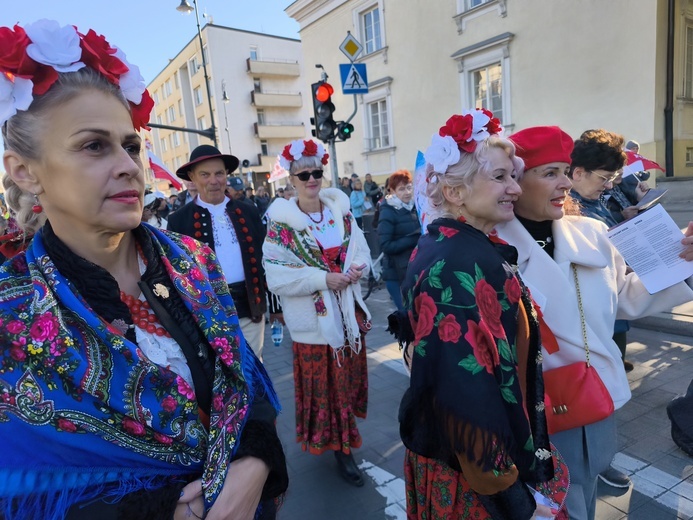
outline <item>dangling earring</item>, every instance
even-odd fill
[[[35,203],[32,207],[32,212],[36,214],[40,214],[43,210],[43,209],[40,203],[37,195],[34,195],[35,199]]]

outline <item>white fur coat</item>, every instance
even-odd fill
[[[290,200],[276,199],[267,211],[268,233],[263,246],[263,261],[269,290],[280,296],[285,320],[294,341],[310,344],[328,344],[339,351],[346,343],[358,353],[361,347],[359,331],[354,310],[357,302],[370,319],[370,314],[362,298],[360,284],[351,284],[344,290],[335,292],[328,289],[326,279],[329,270],[320,259],[320,248],[308,226],[308,218],[298,207],[295,198]],[[345,237],[344,215],[348,215],[351,223],[351,235],[345,259],[345,266],[367,264],[362,275],[367,277],[371,266],[370,252],[363,233],[349,211],[350,203],[348,198],[341,190],[328,188],[320,191],[320,200],[333,213],[341,238]]]

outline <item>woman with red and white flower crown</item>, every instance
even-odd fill
[[[293,340],[297,440],[305,451],[318,455],[326,451],[334,451],[341,476],[352,485],[361,487],[364,483],[362,475],[354,460],[352,450],[361,446],[362,440],[356,424],[356,417],[366,418],[368,379],[364,334],[370,326],[368,310],[363,302],[359,281],[362,276],[368,276],[371,261],[368,245],[350,210],[350,200],[341,190],[334,188],[322,189],[323,169],[328,161],[328,155],[322,145],[310,140],[296,140],[286,146],[279,158],[280,165],[289,172],[298,197],[274,200],[267,212],[268,230],[263,247],[263,259],[269,290],[281,297],[285,320]]]
[[[433,138],[426,152],[426,194],[432,221],[413,252],[401,292],[411,327],[409,337],[398,339],[410,342],[407,359],[411,370],[411,382],[400,406],[400,432],[406,448],[405,473],[408,518],[421,520],[462,518],[519,520],[541,517],[563,517],[562,504],[566,493],[567,471],[551,452],[545,417],[539,326],[530,295],[516,272],[516,250],[496,237],[494,227],[513,218],[513,204],[522,192],[514,177],[523,167],[512,143],[501,136],[500,121],[483,109],[452,116]]]
[[[0,265],[0,517],[8,519],[81,519],[104,518],[151,519],[189,518],[232,519],[275,518],[275,500],[289,484],[283,451],[274,424],[279,404],[269,378],[242,336],[233,303],[214,253],[196,241],[140,223],[143,208],[144,174],[140,156],[141,139],[136,130],[146,126],[153,103],[136,66],[129,64],[122,52],[93,31],[81,33],[74,27],[43,19],[27,26],[0,27],[0,105],[7,200],[26,236],[34,235],[25,250]]]

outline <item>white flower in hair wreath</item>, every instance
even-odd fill
[[[474,110],[472,111],[464,111],[461,115],[471,115],[473,119],[472,132],[472,137],[467,141],[473,140],[479,142],[491,136],[486,127],[492,118],[480,110]]]
[[[478,142],[482,141],[493,135],[501,133],[503,129],[498,119],[493,117],[492,113],[485,109],[475,109],[451,116],[446,123],[432,139],[431,144],[425,154],[426,161],[436,173],[444,174],[449,167],[459,161],[461,151],[472,154],[476,148]]]
[[[17,77],[14,78],[14,82],[10,81],[5,75],[0,74],[0,123],[6,121],[17,113],[18,110],[27,110],[33,101],[33,84],[31,80]]]
[[[147,91],[143,78],[138,68],[127,61],[124,53],[107,42],[104,37],[91,30],[83,36],[73,25],[62,26],[54,20],[40,20],[22,27],[17,26],[13,29],[3,26],[2,44],[13,51],[3,62],[0,71],[0,125],[4,123],[19,111],[28,110],[33,100],[33,96],[45,93],[58,79],[57,73],[75,72],[87,66],[94,67],[94,62],[98,63],[98,71],[111,83],[118,86],[130,104],[132,118],[135,129],[146,128],[154,102]],[[45,68],[51,68],[54,72],[47,72]],[[27,59],[21,57],[24,52]]]
[[[122,61],[129,70],[119,78],[119,85],[126,99],[137,105],[141,102],[144,91],[146,87],[143,76],[141,75],[139,67],[128,62],[125,53],[116,46],[116,51],[115,56]]]
[[[298,160],[302,156],[305,149],[305,143],[301,140],[297,140],[290,143],[289,154],[295,159],[293,160]]]
[[[317,157],[323,164],[326,164],[325,156],[327,152],[321,143],[316,143],[313,141],[295,140],[286,146],[279,156],[279,164],[284,170],[289,171],[291,166],[291,162],[298,160],[304,155]],[[313,149],[306,154],[306,143],[308,143]],[[314,151],[316,153],[310,153]]]
[[[74,72],[86,66],[80,61],[82,53],[79,36],[75,28],[71,25],[61,26],[57,21],[42,19],[25,26],[25,31],[32,43],[28,45],[26,52],[36,62],[50,66],[58,72]]]
[[[450,165],[455,164],[461,159],[460,151],[456,142],[451,136],[442,136],[434,134],[431,140],[431,144],[427,149],[424,154],[425,161],[432,166],[435,172],[444,173]]]

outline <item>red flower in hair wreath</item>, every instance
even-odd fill
[[[27,110],[33,101],[33,97],[43,95],[58,79],[58,73],[74,72],[84,67],[89,67],[100,73],[111,83],[119,87],[131,106],[134,129],[146,128],[154,103],[146,88],[138,67],[129,63],[121,50],[110,45],[104,37],[90,29],[85,36],[73,26],[60,26],[56,21],[40,20],[24,27],[0,27],[0,48],[12,50],[0,56],[0,125],[19,111]]]
[[[451,116],[439,130],[438,134],[433,135],[431,144],[424,154],[425,161],[432,166],[434,171],[440,173],[445,173],[448,167],[458,162],[461,156],[459,152],[472,153],[476,150],[477,144],[492,135],[500,134],[503,130],[498,118],[493,117],[492,112],[482,108]]]
[[[328,165],[329,156],[322,144],[309,140],[295,140],[285,146],[278,158],[280,165],[284,170],[289,171],[292,162],[304,157],[314,156],[321,160],[322,165]]]

